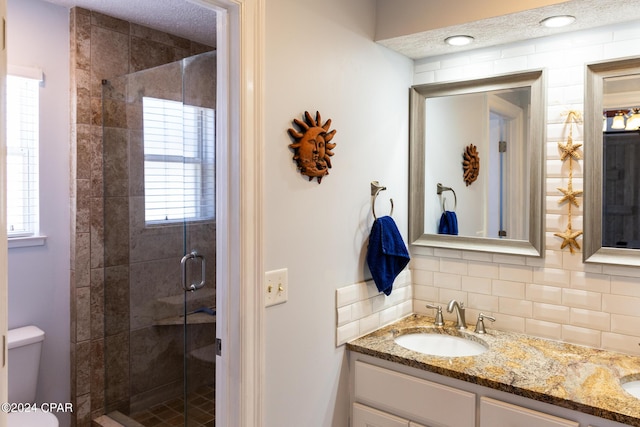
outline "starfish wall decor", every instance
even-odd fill
[[[562,162],[569,160],[569,172],[567,188],[556,188],[565,195],[557,203],[562,204],[568,201],[568,219],[566,231],[562,232],[554,233],[554,235],[563,239],[560,248],[569,247],[570,252],[574,254],[574,249],[581,249],[579,244],[576,239],[584,233],[580,230],[572,230],[572,206],[579,207],[577,198],[583,194],[583,190],[574,190],[572,182],[573,176],[573,159],[577,161],[583,158],[578,150],[583,144],[573,144],[572,134],[573,124],[581,122],[581,113],[572,110],[567,113],[567,120],[566,122],[569,126],[569,134],[566,144],[558,143],[558,146],[561,151],[560,157]]]

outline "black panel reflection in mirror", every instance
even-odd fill
[[[587,66],[585,90],[585,188],[583,259],[587,262],[640,266],[640,130],[640,58],[629,58],[615,61],[591,64]]]
[[[544,71],[536,70],[475,80],[419,85],[412,87],[410,93],[410,206],[409,227],[410,241],[413,245],[534,256],[542,256],[544,221],[543,200],[544,140],[545,120]],[[468,148],[471,144],[479,159],[479,168],[475,181],[468,183],[467,175]],[[451,235],[449,222],[442,222],[453,210],[459,235]],[[450,191],[439,191],[443,187]]]

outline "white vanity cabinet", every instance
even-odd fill
[[[374,357],[350,352],[351,427],[551,427],[622,427],[626,425],[591,415],[456,379]]]

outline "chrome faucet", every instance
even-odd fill
[[[467,329],[465,318],[465,312],[464,303],[459,303],[454,299],[449,302],[447,308],[447,312],[451,313],[455,310],[457,317],[457,319],[455,327],[460,330]]]

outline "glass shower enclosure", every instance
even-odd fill
[[[168,425],[213,426],[215,402],[215,303],[216,297],[215,151],[216,53],[209,52],[158,67],[103,81],[102,108],[103,123],[104,255],[104,351],[105,375],[104,394],[106,413],[116,420],[130,418],[145,426]]]

